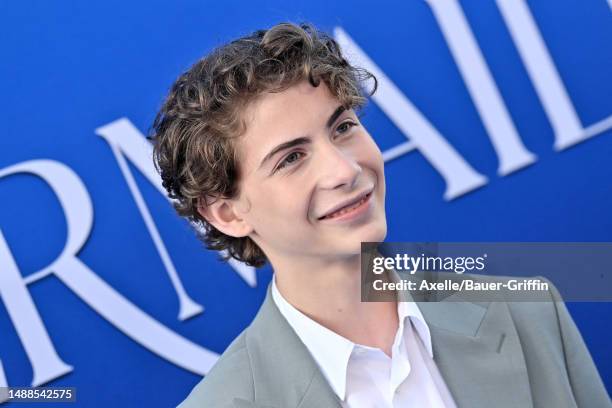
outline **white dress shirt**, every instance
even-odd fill
[[[342,402],[342,406],[348,408],[367,408],[424,407],[456,408],[454,401],[434,362],[429,328],[416,304],[411,302],[397,302],[399,325],[392,347],[392,357],[387,356],[381,349],[354,343],[314,321],[286,301],[277,288],[274,275],[272,285],[272,298],[282,314],[308,349],[333,390]]]

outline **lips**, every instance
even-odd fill
[[[355,198],[343,203],[329,211],[323,216],[318,218],[320,220],[335,218],[353,210],[361,205],[368,200],[373,190],[371,190],[361,194]]]

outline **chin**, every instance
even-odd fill
[[[382,214],[378,213],[380,214],[375,221],[368,226],[367,231],[364,235],[368,235],[368,239],[363,239],[362,242],[382,242],[386,238],[387,232],[387,227],[386,216],[383,212]]]
[[[373,231],[371,235],[372,237],[366,242],[382,242],[385,240],[387,233],[387,227],[385,222],[384,224],[374,231]]]
[[[359,246],[358,251],[361,252],[361,242],[383,242],[386,237],[387,231],[387,227],[386,220],[381,220],[383,221],[372,224],[368,226],[367,230],[360,234],[359,241]]]

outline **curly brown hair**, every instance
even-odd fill
[[[376,91],[377,79],[366,70],[352,66],[346,61],[334,39],[309,24],[280,23],[267,30],[259,30],[216,49],[196,63],[175,81],[153,123],[148,138],[153,144],[154,163],[177,213],[195,224],[198,236],[208,249],[225,250],[224,261],[232,257],[249,265],[259,267],[266,263],[267,257],[251,238],[229,236],[219,231],[198,213],[198,207],[208,205],[210,198],[232,198],[237,195],[240,173],[235,146],[236,138],[244,134],[246,127],[242,114],[247,105],[263,94],[270,92],[280,92],[304,80],[308,80],[315,88],[322,80],[345,108],[362,108],[367,100],[361,93],[361,84],[371,78],[374,83],[370,96]]]

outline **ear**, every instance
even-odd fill
[[[254,229],[242,218],[237,210],[237,204],[235,200],[225,198],[201,197],[198,201],[198,213],[219,231],[227,235],[232,236],[237,238],[249,235]]]

